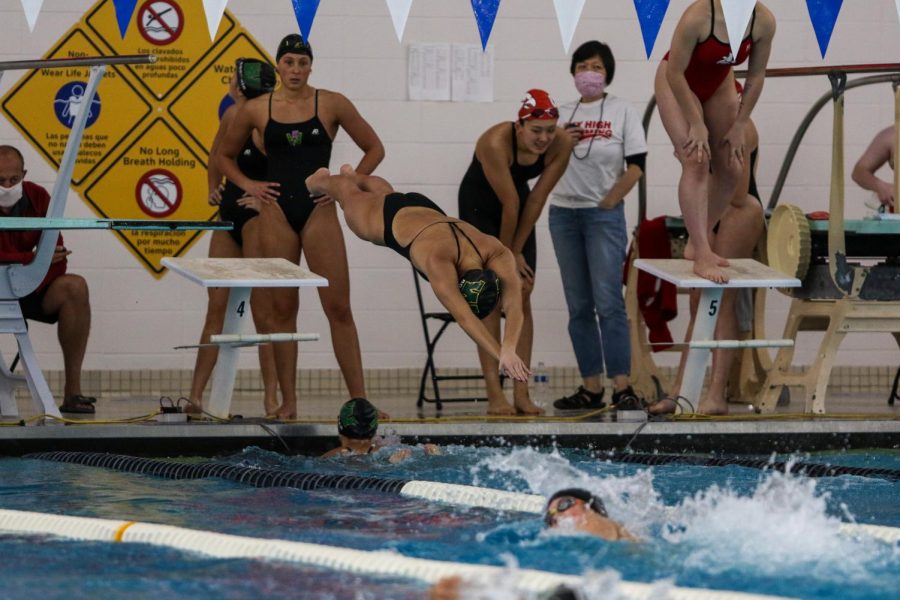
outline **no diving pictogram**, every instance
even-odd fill
[[[184,15],[176,0],[146,0],[139,10],[139,31],[143,38],[152,44],[162,46],[174,43],[180,36],[184,29]]]
[[[144,174],[138,181],[135,192],[138,205],[143,212],[152,218],[166,217],[175,212],[181,204],[183,193],[181,184],[176,175],[169,171],[162,169],[154,169]]]

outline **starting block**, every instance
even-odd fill
[[[700,297],[691,338],[687,343],[688,355],[681,386],[680,394],[696,405],[700,399],[707,365],[713,348],[738,347],[747,343],[736,340],[713,340],[723,291],[727,288],[785,288],[798,287],[802,284],[798,278],[788,276],[752,259],[729,259],[731,266],[723,268],[729,278],[728,283],[719,283],[700,277],[693,272],[693,261],[681,259],[637,259],[634,264],[636,268],[673,284],[680,288],[695,288],[700,290]],[[783,347],[792,344],[792,340],[752,340],[753,347]]]
[[[327,280],[285,259],[245,258],[228,259],[204,258],[195,259],[167,257],[162,259],[162,264],[171,270],[204,287],[225,287],[230,289],[222,335],[211,337],[211,345],[220,346],[207,413],[224,420],[229,417],[239,351],[243,347],[267,343],[318,340],[318,334],[304,334],[282,333],[247,335],[241,333],[250,314],[249,302],[252,289],[263,287],[324,287],[328,285]]]

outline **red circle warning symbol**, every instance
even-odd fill
[[[162,46],[174,43],[180,36],[184,28],[184,15],[176,0],[146,0],[139,10],[139,31],[143,38],[152,44]]]
[[[182,186],[176,175],[169,171],[162,169],[154,169],[143,175],[138,181],[135,192],[138,205],[142,211],[150,217],[157,218],[169,216],[177,210],[181,203],[183,195]]]

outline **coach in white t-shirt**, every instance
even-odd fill
[[[610,47],[598,41],[588,41],[574,52],[570,68],[580,100],[560,106],[560,121],[576,142],[566,170],[550,196],[549,226],[560,269],[569,315],[568,331],[572,341],[583,383],[576,392],[553,402],[557,409],[594,409],[603,407],[603,372],[613,380],[614,388],[611,403],[623,409],[640,409],[640,403],[630,385],[630,342],[622,290],[622,273],[627,243],[623,199],[639,180],[644,170],[647,150],[645,136],[638,113],[628,102],[606,93],[606,86],[614,81],[615,61]]]

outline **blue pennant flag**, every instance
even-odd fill
[[[816,35],[822,58],[824,58],[841,8],[843,0],[807,0],[807,6]]]
[[[115,10],[118,24],[122,38],[124,38],[136,7],[137,0],[113,0]]]
[[[302,37],[308,43],[310,40],[310,33],[312,26],[319,4],[319,0],[292,0],[295,13]]]
[[[635,8],[639,19],[647,57],[649,59],[651,55],[662,23],[667,12],[670,0],[634,0]]]
[[[481,39],[483,50],[485,49],[492,30],[499,7],[500,0],[471,0],[473,11],[475,15]]]

